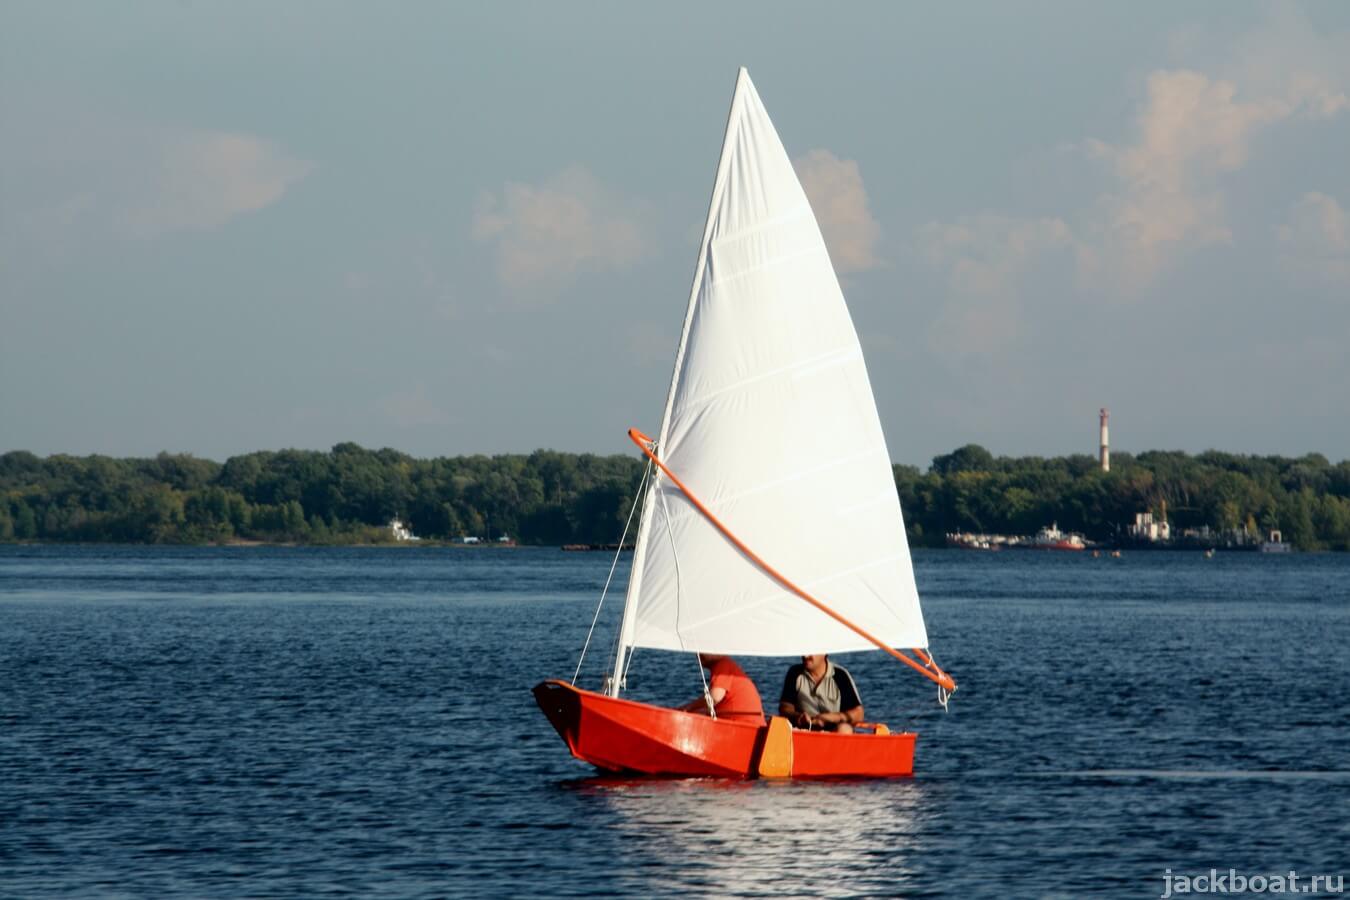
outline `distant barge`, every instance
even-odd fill
[[[988,551],[997,551],[1003,549],[1019,549],[1069,551],[1081,551],[1089,547],[1082,535],[1074,533],[1065,533],[1059,530],[1056,523],[1047,528],[1042,528],[1035,536],[1015,536],[960,533],[953,533],[946,535],[947,546],[955,548]]]

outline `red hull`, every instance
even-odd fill
[[[703,776],[745,778],[757,775],[770,729],[766,726],[705,716],[611,697],[554,680],[540,683],[533,690],[536,701],[575,757],[607,771],[663,775]],[[912,775],[916,733],[839,735],[827,732],[791,731],[790,774],[794,777],[873,777]]]

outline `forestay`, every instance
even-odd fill
[[[746,545],[792,581],[892,647],[928,647],[888,453],[857,336],[810,205],[746,71],[739,73],[667,406],[656,446],[659,457]],[[799,599],[743,555],[700,514],[670,479],[656,473],[646,493],[621,635],[621,646],[748,655],[780,655],[871,649],[873,644]]]

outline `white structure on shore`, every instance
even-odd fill
[[[1164,518],[1160,521],[1155,521],[1152,512],[1137,513],[1133,525],[1128,526],[1128,531],[1131,536],[1137,539],[1153,542],[1161,541],[1166,542],[1171,540],[1170,523]]]
[[[400,541],[418,541],[422,539],[414,535],[408,527],[399,518],[395,517],[389,522],[389,528],[394,538]]]

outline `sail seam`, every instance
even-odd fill
[[[792,595],[779,585],[776,591],[749,602],[686,626],[683,631],[694,631],[734,615],[740,615],[768,604]],[[856,565],[848,569],[817,578],[803,586],[814,592],[818,587],[849,577],[863,571],[908,558],[908,552],[892,554]],[[882,606],[891,614],[900,626],[905,624],[890,606]],[[683,635],[676,635],[682,644],[681,649],[686,649]],[[778,584],[768,573],[763,573],[764,577]]]
[[[746,226],[733,231],[728,231],[714,235],[709,242],[713,246],[738,240],[794,220],[810,216],[814,223],[814,216],[808,201],[770,218],[760,220],[757,224]]]
[[[846,465],[875,454],[879,451],[886,456],[886,446],[882,443],[860,452],[836,459],[822,465],[792,473],[792,474],[757,486],[750,489],[716,499],[707,501],[705,505],[711,510],[716,510],[748,497],[801,480],[813,475]],[[702,518],[701,514],[686,504],[679,513],[669,513],[671,526],[689,518]],[[684,496],[675,486],[671,485],[658,487],[664,494],[668,491],[678,497]],[[869,499],[864,505],[875,501]]]
[[[761,373],[684,401],[678,410],[672,410],[676,418],[683,418],[707,406],[713,399],[752,384],[814,368],[826,368],[831,361],[836,365],[843,365],[857,358],[862,358],[861,345],[855,344],[841,348],[835,348],[813,357]]]
[[[653,470],[653,466],[649,459],[644,470],[627,519],[598,604],[571,683],[575,685],[578,678],[602,608],[615,572],[634,515],[637,511],[644,495],[644,491]],[[612,652],[617,649],[618,632],[615,638],[616,646],[611,648]]]
[[[835,511],[838,516],[846,516],[863,509],[883,503],[894,498],[895,494],[893,490],[883,490],[872,497],[846,507],[841,507]]]
[[[705,282],[706,287],[711,288],[726,285],[757,274],[776,265],[805,257],[809,255],[817,255],[826,252],[823,246],[817,246],[809,249],[789,254],[785,254],[770,258],[754,265],[720,277],[715,274],[711,281]]]

